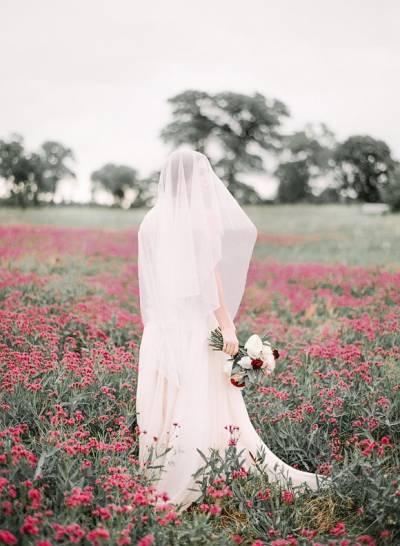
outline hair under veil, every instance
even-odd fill
[[[217,267],[223,284],[227,307],[234,318],[243,295],[249,263],[257,235],[257,229],[213,170],[206,156],[191,150],[177,150],[169,156],[160,174],[156,203],[143,220],[139,233],[139,281],[141,314],[144,325],[158,323],[163,342],[164,352],[154,366],[178,386],[186,375],[183,336],[191,329],[198,329],[200,324],[207,324],[207,318],[219,305],[215,271]]]

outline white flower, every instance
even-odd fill
[[[247,340],[247,341],[244,347],[246,350],[248,354],[252,359],[259,358],[263,347],[263,344],[261,339],[258,335],[254,334]]]
[[[243,356],[238,362],[238,363],[242,368],[247,369],[251,369],[252,367],[251,362],[251,358],[248,356]]]
[[[271,372],[275,369],[275,360],[271,346],[268,344],[263,344],[263,346],[261,352],[261,359],[262,359],[264,363],[262,367],[263,368],[267,368],[268,371]]]

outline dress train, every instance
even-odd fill
[[[212,350],[208,345],[207,337],[212,328],[216,327],[215,318],[210,318],[201,348],[190,343],[190,334],[186,345],[188,368],[188,375],[182,388],[170,384],[154,364],[162,354],[155,325],[146,325],[142,338],[137,393],[137,414],[139,429],[139,462],[145,470],[150,447],[161,456],[153,462],[157,465],[164,465],[163,469],[153,469],[157,476],[156,489],[160,492],[167,492],[170,502],[179,505],[182,511],[199,498],[199,492],[190,490],[196,486],[192,476],[204,463],[196,448],[207,454],[210,446],[223,453],[230,440],[229,424],[238,427],[237,449],[245,459],[244,469],[254,468],[254,462],[250,454],[256,455],[258,450],[265,452],[265,458],[262,467],[272,482],[277,481],[284,487],[291,479],[292,486],[300,489],[305,483],[314,491],[332,481],[327,476],[297,469],[287,464],[273,453],[263,441],[251,423],[241,390],[231,385],[228,357],[224,352]],[[163,455],[167,446],[172,448]]]

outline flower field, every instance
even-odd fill
[[[48,226],[2,225],[0,235],[0,543],[42,546],[78,544],[83,545],[151,545],[228,544],[285,546],[310,545],[315,546],[400,545],[400,270],[324,263],[286,263],[264,255],[265,246],[298,246],[297,238],[260,233],[243,303],[236,321],[243,340],[248,334],[270,332],[281,354],[274,373],[260,387],[243,391],[252,421],[271,450],[294,467],[333,476],[333,489],[296,495],[268,482],[262,471],[247,473],[241,467],[240,453],[230,444],[223,460],[214,453],[205,454],[204,467],[199,476],[200,502],[181,514],[168,504],[155,510],[156,491],[138,466],[138,434],[135,411],[138,345],[141,337],[136,259],[137,242],[135,229],[89,229]]]

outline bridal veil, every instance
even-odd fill
[[[169,156],[160,174],[155,206],[150,211],[142,223],[139,232],[139,256],[138,261],[141,316],[144,325],[158,323],[159,342],[164,354],[153,364],[166,378],[178,387],[191,376],[190,362],[184,348],[188,330],[201,330],[210,314],[219,307],[215,271],[218,267],[224,289],[226,303],[233,319],[236,313],[243,295],[249,263],[257,235],[256,228],[212,168],[206,156],[196,151],[182,149],[174,152]]]

